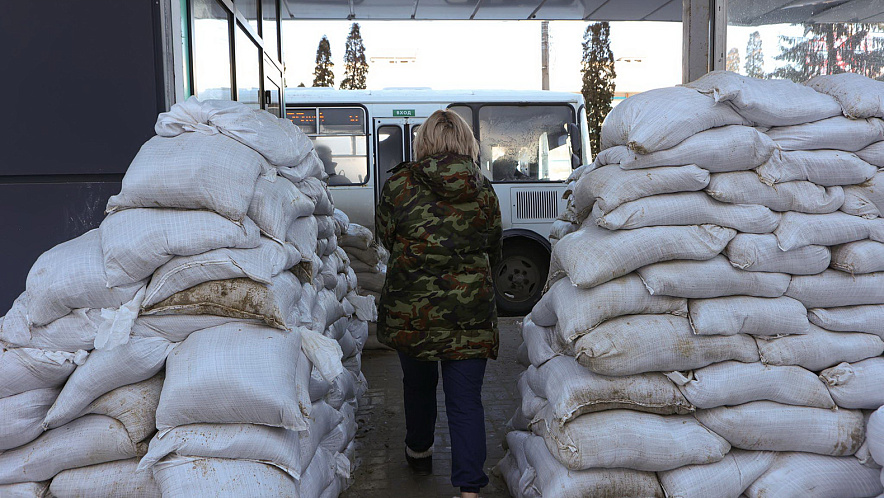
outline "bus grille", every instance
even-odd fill
[[[522,220],[554,220],[558,215],[558,192],[554,190],[517,190],[512,193],[515,195],[515,221]]]

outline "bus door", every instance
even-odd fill
[[[414,136],[419,125],[423,122],[426,118],[375,118],[373,123],[376,140],[375,145],[375,156],[376,186],[378,198],[384,185],[391,175],[390,170],[403,161],[413,161],[412,148]]]

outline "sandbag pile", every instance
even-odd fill
[[[123,178],[122,191],[108,201],[108,215],[99,228],[41,254],[28,275],[26,289],[0,323],[0,496],[180,497],[191,496],[337,496],[348,484],[353,467],[356,399],[366,386],[361,371],[361,351],[368,335],[368,320],[377,315],[372,299],[356,295],[356,277],[337,241],[347,228],[337,217],[323,178],[323,167],[308,138],[292,123],[234,102],[200,101],[193,98],[158,117],[156,136],[143,145]]]
[[[347,254],[351,262],[351,268],[355,271],[357,282],[357,294],[367,296],[372,296],[378,303],[385,279],[389,254],[375,239],[370,229],[355,223],[349,223],[340,240],[340,245]],[[364,349],[389,349],[388,347],[378,342],[376,334],[376,321],[372,321],[369,325],[369,337]]]
[[[558,224],[547,291],[523,323],[523,361],[529,365],[518,381],[522,398],[507,439],[509,451],[499,467],[514,496],[821,497],[870,497],[883,493],[880,464],[874,458],[876,410],[884,404],[884,223],[876,181],[884,164],[884,84],[856,76],[819,77],[804,86],[785,81],[757,80],[715,71],[688,85],[645,92],[624,101],[609,114],[602,128],[603,149],[594,162],[571,175],[570,215]],[[861,114],[846,106],[864,100]],[[878,108],[866,102],[875,94]]]

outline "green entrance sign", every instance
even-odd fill
[[[415,115],[415,110],[413,109],[394,109],[393,112],[393,116],[396,117],[414,117]]]

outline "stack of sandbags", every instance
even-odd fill
[[[357,281],[357,291],[359,295],[372,297],[378,303],[386,276],[386,265],[390,254],[375,240],[371,230],[358,224],[349,223],[341,236],[340,244],[350,259],[351,267],[355,273]],[[377,341],[376,332],[376,320],[372,320],[369,326],[369,338],[366,344],[365,349],[390,349]]]
[[[867,412],[884,404],[884,340],[880,319],[884,305],[884,220],[844,213],[845,190],[869,182],[884,163],[873,163],[873,151],[884,144],[884,127],[878,118],[849,119],[841,116],[843,108],[832,97],[786,81],[754,80],[718,71],[684,87],[653,90],[628,99],[608,116],[601,132],[604,149],[593,164],[576,173],[569,205],[581,226],[561,238],[554,248],[547,292],[524,322],[523,337],[530,366],[519,381],[522,402],[510,425],[536,435],[508,437],[512,453],[500,466],[516,496],[580,496],[580,485],[551,486],[562,472],[620,469],[630,477],[616,496],[869,496],[881,494],[880,468],[863,452]],[[519,458],[519,452],[539,451],[530,441],[539,436],[560,467],[536,464],[547,456]]]
[[[0,362],[0,380],[9,387],[4,432],[8,450],[0,454],[0,485],[17,486],[0,494],[50,492],[55,496],[337,496],[348,484],[354,450],[356,397],[364,386],[360,358],[374,304],[355,294],[355,279],[345,252],[338,248],[333,204],[323,181],[321,163],[307,138],[288,121],[230,102],[201,102],[192,99],[159,116],[156,136],[142,147],[126,174],[121,193],[108,202],[109,215],[98,229],[46,252],[31,269],[26,291],[0,324],[4,350]]]

